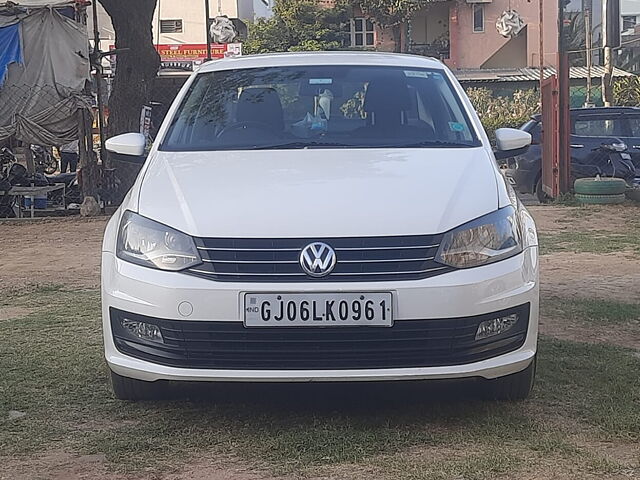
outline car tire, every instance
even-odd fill
[[[484,391],[486,399],[505,401],[521,401],[527,399],[534,387],[536,370],[536,357],[535,355],[530,365],[524,370],[520,372],[506,376],[486,381]]]
[[[623,179],[617,178],[582,178],[576,180],[574,184],[574,189],[576,194],[587,195],[617,195],[624,194],[627,188],[627,184]]]
[[[552,201],[552,197],[545,193],[542,187],[542,178],[540,177],[537,182],[535,188],[535,194],[536,196],[538,201],[543,204],[549,203]]]
[[[640,188],[636,188],[632,189],[627,189],[626,194],[627,198],[633,201],[638,202],[640,203]]]
[[[624,193],[621,194],[607,195],[602,194],[596,195],[576,194],[575,197],[580,203],[597,205],[616,204],[625,203],[626,197]]]
[[[111,371],[111,383],[115,398],[122,400],[136,401],[141,400],[149,400],[157,398],[159,392],[158,387],[155,382],[148,382],[121,376]]]

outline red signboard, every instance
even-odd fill
[[[163,62],[178,62],[204,60],[207,58],[207,48],[206,44],[159,44],[156,48]],[[224,58],[229,46],[228,44],[212,44],[211,48],[212,58],[217,59]]]
[[[154,46],[161,58],[161,69],[192,71],[197,66],[206,61],[208,53],[206,44],[160,44]],[[211,59],[221,59],[228,56],[237,56],[242,54],[242,43],[233,43],[229,44],[211,44]],[[115,66],[116,57],[112,56],[113,69]],[[111,45],[110,50],[116,49],[114,45]]]

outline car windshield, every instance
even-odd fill
[[[354,148],[463,148],[481,145],[473,130],[456,91],[442,71],[416,68],[361,66],[295,66],[229,70],[204,73],[197,76],[173,119],[161,149],[171,151],[243,150],[262,149],[333,148],[347,147]]]

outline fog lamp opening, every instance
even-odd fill
[[[120,321],[122,327],[132,335],[138,338],[149,341],[164,343],[164,340],[160,328],[156,325],[135,320],[125,318]]]
[[[519,318],[519,314],[513,314],[506,316],[497,318],[481,322],[478,327],[475,339],[480,340],[492,337],[506,332],[512,328],[517,322]]]

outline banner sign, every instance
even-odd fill
[[[161,58],[161,68],[168,69],[193,70],[194,67],[199,65],[207,60],[207,48],[206,44],[163,44],[155,46]],[[238,43],[233,43],[229,44],[211,44],[211,53],[212,59],[220,59],[229,56],[236,56],[242,54],[242,44]]]
[[[206,44],[159,44],[154,46],[161,58],[161,69],[193,71],[193,69],[203,63],[207,58],[207,45]],[[212,59],[221,59],[230,56],[237,56],[242,55],[242,43],[231,43],[229,44],[211,44],[211,53]],[[115,63],[116,58],[112,55],[112,62]],[[109,49],[116,49],[113,45]],[[116,65],[112,65],[113,70]]]

